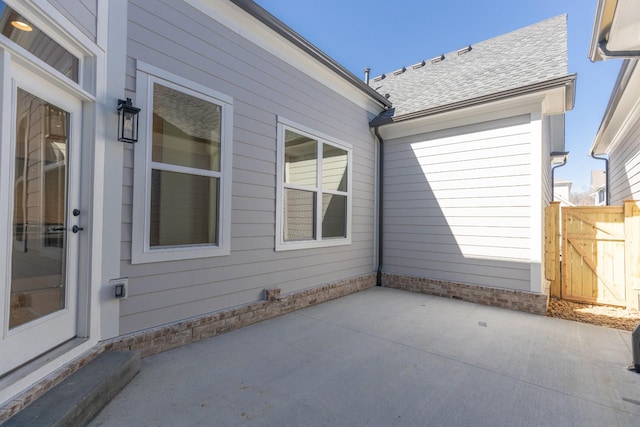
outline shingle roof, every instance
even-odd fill
[[[370,85],[383,95],[387,95],[394,107],[379,116],[375,121],[381,123],[409,114],[413,114],[434,108],[527,86],[567,76],[568,70],[567,39],[567,15],[561,15],[471,46],[470,50],[464,48],[433,59],[428,59],[412,66],[407,66],[371,80]]]

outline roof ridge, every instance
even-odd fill
[[[424,62],[425,63],[435,63],[446,60],[446,58],[453,56],[459,56],[461,51],[470,48],[469,50],[473,50],[476,46],[481,46],[490,42],[494,42],[499,39],[505,38],[511,36],[515,33],[523,32],[538,26],[542,26],[552,20],[567,19],[568,13],[564,13],[518,28],[475,43],[470,43],[458,49],[428,58],[422,59],[413,64],[408,65],[396,68],[395,70],[406,68],[407,71],[422,68],[413,66]],[[395,74],[395,71],[389,71],[373,77],[371,80],[378,81],[390,76],[397,76],[404,73]]]
[[[518,94],[523,90],[545,87],[550,82],[572,84],[574,78],[568,72],[567,15],[561,14],[462,48],[424,61],[412,66],[403,67],[374,78],[371,87],[394,103],[392,108],[381,114],[380,119],[391,118],[405,119],[427,112],[432,113],[443,109],[467,104],[471,101],[488,100],[507,94]]]

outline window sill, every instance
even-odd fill
[[[302,250],[305,249],[311,249],[328,247],[343,246],[349,245],[352,243],[350,238],[345,238],[341,239],[329,239],[318,241],[304,241],[282,242],[276,242],[275,249],[277,251]]]
[[[176,261],[224,256],[230,255],[230,251],[228,247],[208,246],[202,247],[187,247],[177,248],[175,247],[159,249],[151,249],[144,251],[132,252],[131,264],[140,264],[157,262]]]

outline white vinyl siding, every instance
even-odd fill
[[[394,140],[385,140],[384,229],[384,272],[447,281],[524,290],[530,290],[530,243],[531,149],[541,150],[539,143],[533,148],[531,142],[529,115],[521,116]]]
[[[195,9],[179,4],[149,0],[132,0],[129,5],[126,93],[137,104],[136,62],[141,61],[233,97],[233,157],[231,213],[231,244],[229,256],[131,265],[133,153],[139,147],[126,145],[124,162],[123,215],[121,255],[122,275],[129,278],[129,297],[120,303],[120,333],[126,333],[262,299],[264,288],[278,286],[284,294],[374,272],[374,226],[375,144],[367,123],[376,112],[365,111],[343,96],[287,64],[286,58],[275,57]],[[352,144],[352,245],[279,252],[274,251],[276,220],[276,167],[277,119],[280,115],[319,132]]]
[[[611,205],[621,205],[627,199],[640,200],[640,121],[638,121],[628,134],[619,144],[615,146],[609,157],[610,161],[609,167],[610,173],[610,177],[609,181],[611,196],[610,201]]]

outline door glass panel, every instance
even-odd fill
[[[9,329],[14,328],[65,308],[66,214],[67,181],[68,113],[19,88],[17,94],[15,157],[15,168],[13,188],[13,234]]]

